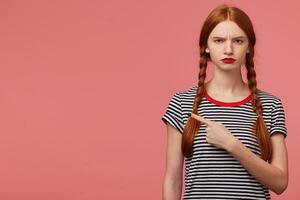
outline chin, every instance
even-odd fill
[[[216,66],[216,67],[223,71],[229,71],[237,69],[240,69],[241,67],[242,66],[235,64],[237,63],[224,64],[226,63],[222,63],[214,66]]]

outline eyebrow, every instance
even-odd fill
[[[243,39],[247,38],[244,36],[239,36],[232,38],[235,39],[239,39],[239,38]],[[227,39],[223,37],[213,36],[215,37],[211,37],[214,39]]]

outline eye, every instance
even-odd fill
[[[238,44],[242,44],[243,42],[243,40],[234,40],[237,41]]]
[[[220,39],[218,39],[214,40],[215,43],[219,43],[220,41],[224,41]]]

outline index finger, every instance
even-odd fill
[[[193,113],[191,113],[191,117],[192,117],[198,120],[199,121],[204,123],[208,125],[211,125],[211,120],[205,119],[204,117],[197,115]]]

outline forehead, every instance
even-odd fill
[[[210,37],[225,37],[223,38],[231,37],[246,36],[245,32],[234,22],[229,20],[225,20],[227,21],[223,21],[216,25],[215,27],[210,34]]]

